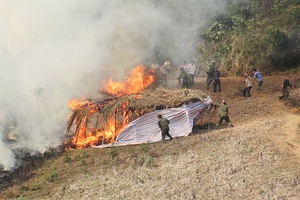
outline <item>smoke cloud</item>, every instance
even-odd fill
[[[225,6],[223,0],[146,0],[142,1],[130,0],[109,0],[93,1],[71,0],[31,0],[23,1],[12,0],[8,1],[0,1],[0,93],[0,168],[8,170],[14,168],[17,164],[16,149],[26,149],[32,153],[43,152],[49,148],[62,144],[67,121],[70,113],[66,103],[72,98],[96,98],[104,78],[109,77],[120,78],[131,68],[153,58],[158,48],[161,55],[170,59],[176,64],[181,64],[183,60],[191,59],[194,55],[195,51],[194,47],[199,39],[199,29],[203,21],[213,13],[223,12]]]

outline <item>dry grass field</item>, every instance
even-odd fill
[[[29,172],[31,177],[23,182],[17,182],[11,186],[3,189],[0,193],[0,199],[102,199],[106,200],[125,199],[185,199],[238,199],[273,199],[282,199],[295,200],[300,199],[300,94],[300,73],[292,73],[291,82],[297,89],[290,91],[290,98],[286,101],[282,101],[277,98],[281,94],[279,88],[286,75],[265,76],[262,94],[255,93],[256,82],[252,91],[252,98],[243,98],[241,92],[244,85],[240,78],[222,78],[222,93],[215,94],[210,91],[206,91],[204,78],[196,78],[195,89],[205,90],[215,103],[220,103],[222,99],[226,99],[229,107],[230,117],[234,127],[230,129],[223,123],[220,129],[214,129],[214,123],[209,131],[205,128],[208,123],[208,117],[197,123],[192,135],[187,137],[177,138],[164,144],[160,142],[158,143],[100,149],[91,148],[66,151],[60,156],[46,160],[42,166]],[[217,122],[217,112],[211,112],[211,122]]]

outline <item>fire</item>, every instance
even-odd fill
[[[127,126],[118,127],[118,130],[116,130],[114,119],[110,118],[107,123],[106,129],[104,130],[99,130],[91,128],[87,129],[86,127],[82,126],[79,127],[77,134],[73,137],[71,141],[76,147],[77,148],[81,148],[88,147],[93,145],[97,145],[106,143],[110,143],[112,142],[116,139],[117,133],[121,132]]]
[[[147,87],[152,84],[155,80],[154,76],[150,74],[148,75],[144,74],[146,67],[142,65],[136,67],[131,71],[130,75],[125,82],[113,82],[111,78],[107,81],[103,81],[105,91],[110,94],[117,97],[122,96],[129,94],[133,94],[136,93],[141,92]]]
[[[66,144],[66,145],[78,148],[82,148],[102,144],[113,143],[116,139],[119,133],[125,129],[129,122],[129,118],[132,112],[126,109],[128,102],[123,102],[122,105],[116,108],[113,115],[106,117],[103,116],[103,109],[115,99],[112,98],[100,101],[84,100],[71,99],[68,103],[68,107],[74,111],[73,114],[75,117],[74,123],[76,124],[75,136],[71,139],[70,144]],[[130,72],[130,76],[123,82],[113,82],[111,79],[103,82],[105,88],[99,92],[108,94],[114,97],[120,97],[125,95],[134,94],[141,92],[155,81],[155,78],[152,72],[147,74],[145,66],[140,65],[136,67]],[[140,98],[139,93],[134,98]]]
[[[72,98],[74,99],[69,100],[68,105],[69,108],[73,110],[77,109],[83,106],[84,105],[86,100],[83,101],[79,100]]]

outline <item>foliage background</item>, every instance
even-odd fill
[[[215,16],[214,20],[206,23],[201,30],[200,37],[203,39],[197,45],[197,61],[202,64],[204,71],[213,59],[218,60],[223,71],[228,74],[235,75],[239,75],[244,71],[249,71],[254,68],[258,69],[267,74],[276,71],[283,71],[299,67],[300,61],[300,36],[299,32],[300,6],[300,0],[252,0],[248,1],[228,0],[227,14],[219,14]]]

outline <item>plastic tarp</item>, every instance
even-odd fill
[[[206,112],[210,109],[212,101],[209,96],[202,102],[197,102],[182,106],[178,108],[172,108],[160,110],[155,111],[144,115],[131,122],[118,136],[114,144],[112,145],[107,145],[93,146],[99,148],[110,146],[117,146],[132,145],[144,143],[151,143],[161,141],[162,137],[160,128],[158,126],[158,114],[162,114],[163,117],[170,120],[170,125],[169,123],[170,130],[169,132],[173,138],[187,136],[191,133],[195,122],[196,122],[205,115]],[[168,139],[168,137],[165,138]]]

